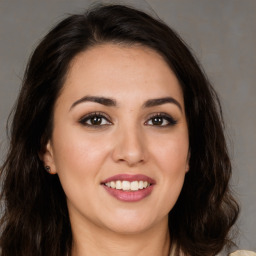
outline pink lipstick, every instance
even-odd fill
[[[153,189],[155,184],[155,180],[147,176],[140,174],[135,175],[125,174],[119,174],[106,179],[106,180],[102,181],[101,184],[108,193],[112,196],[119,200],[127,202],[135,202],[141,200],[146,197],[150,195]]]

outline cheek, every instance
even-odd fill
[[[108,149],[102,138],[95,136],[85,136],[85,133],[79,129],[72,133],[72,129],[63,132],[56,129],[56,134],[59,135],[54,137],[53,148],[53,152],[56,171],[59,176],[64,189],[65,191],[65,187],[74,185],[75,182],[78,187],[80,183],[84,185],[89,184],[89,180],[90,181],[96,184],[98,175],[105,159],[108,153],[107,154]]]
[[[158,168],[157,168],[161,175],[159,175],[159,181],[161,193],[161,198],[158,202],[159,206],[162,210],[163,213],[168,213],[172,209],[178,198],[184,183],[185,175],[187,171],[188,161],[188,141],[187,136],[174,136],[171,138],[166,138],[157,142],[153,148],[153,153],[151,153]]]
[[[107,154],[107,149],[99,139],[88,136],[84,136],[84,133],[77,132],[72,134],[70,131],[65,137],[61,136],[55,137],[54,146],[54,159],[58,176],[64,191],[67,197],[68,202],[75,206],[78,210],[81,202],[85,202],[90,203],[90,195],[94,195],[99,182],[100,171]]]
[[[174,145],[173,146],[170,142],[170,145],[162,148],[159,152],[159,156],[157,160],[157,163],[162,174],[161,178],[164,179],[162,182],[166,187],[166,190],[171,190],[171,194],[175,189],[180,190],[182,186],[184,181],[184,177],[186,173],[187,167],[187,147],[182,147]]]
[[[162,172],[168,176],[177,175],[184,175],[188,162],[188,155],[189,147],[188,138],[186,130],[184,132],[178,133],[173,134],[173,136],[168,136],[160,138],[155,139],[151,146],[151,153],[154,157]]]
[[[68,165],[72,163],[73,166],[79,165],[82,167],[81,163],[86,163],[88,166],[92,163],[96,164],[102,157],[106,148],[106,145],[103,140],[102,136],[88,134],[83,131],[83,127],[78,129],[70,128],[71,129],[65,128],[67,129],[56,129],[54,139],[53,148],[57,150],[54,151],[54,156],[56,163],[64,165],[64,163]]]

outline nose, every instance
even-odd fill
[[[113,150],[113,154],[112,156],[114,161],[117,162],[125,163],[129,166],[135,166],[144,162],[147,160],[147,150],[145,137],[143,135],[142,131],[137,127],[131,128],[133,127],[127,127],[123,128],[119,128],[119,130],[115,136],[115,146]]]

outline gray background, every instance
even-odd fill
[[[220,95],[226,121],[229,144],[234,170],[232,184],[241,203],[242,210],[238,225],[240,229],[238,244],[241,249],[248,249],[256,251],[256,174],[255,170],[256,162],[256,82],[256,0],[178,0],[160,1],[148,0],[147,3],[142,1],[133,1],[134,5],[152,14],[153,10],[160,17],[181,34],[194,51]],[[75,0],[71,1],[63,0],[42,1],[34,0],[0,0],[0,138],[1,162],[6,151],[7,139],[5,130],[6,120],[19,91],[22,77],[28,57],[43,35],[58,21],[68,13],[80,12],[89,5],[92,1]]]

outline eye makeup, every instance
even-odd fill
[[[177,124],[177,120],[175,119],[170,115],[166,113],[161,112],[157,113],[151,114],[147,121],[143,124],[150,126],[164,127],[173,126]]]
[[[80,120],[79,118],[79,123],[85,126],[91,127],[94,128],[102,128],[103,126],[112,125],[112,123],[109,116],[102,112],[93,112],[83,116]]]
[[[86,115],[79,119],[79,123],[85,126],[93,128],[102,128],[111,125],[113,125],[113,121],[112,123],[110,116],[103,112],[93,112]],[[173,126],[177,124],[177,120],[167,113],[160,112],[158,113],[154,113],[150,115],[144,123],[144,125],[148,126],[152,126],[161,128]]]

